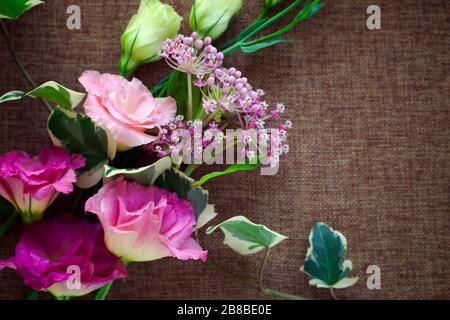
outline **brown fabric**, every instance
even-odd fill
[[[207,185],[222,220],[234,215],[243,214],[288,236],[289,240],[274,249],[266,273],[268,284],[274,288],[314,298],[329,298],[329,292],[308,286],[308,278],[298,270],[305,256],[309,230],[316,221],[323,221],[346,234],[355,275],[362,277],[355,286],[337,293],[342,298],[378,299],[420,298],[450,298],[450,240],[449,197],[450,185],[449,36],[449,2],[444,0],[415,1],[376,1],[382,10],[382,30],[370,31],[366,28],[366,8],[375,1],[323,0],[328,4],[322,12],[290,33],[293,42],[250,55],[236,53],[226,60],[227,66],[235,65],[243,71],[254,85],[265,89],[271,103],[284,102],[295,127],[290,132],[291,153],[284,158],[281,172],[276,177],[262,177],[256,172],[224,176]],[[116,72],[121,31],[136,8],[138,1],[104,0],[50,0],[25,15],[17,22],[8,22],[18,50],[37,83],[54,80],[74,89],[82,89],[76,79],[84,69],[94,69],[104,72]],[[111,297],[118,299],[182,299],[263,298],[257,291],[232,282],[198,263],[165,259],[157,262],[131,265],[129,278],[114,285]],[[0,153],[16,148],[37,152],[40,147],[49,143],[46,128],[46,112],[38,101],[25,100],[0,107]],[[222,236],[219,232],[210,236],[202,236],[203,243],[215,259],[230,269],[255,277],[263,256],[241,257],[222,245]],[[0,57],[1,65],[0,92],[29,88],[8,54],[4,42],[0,40]],[[0,299],[23,298],[27,290],[14,270],[0,272]],[[169,70],[163,62],[141,67],[135,75],[151,86]],[[232,35],[256,16],[261,0],[246,0],[245,7],[227,35]],[[71,31],[66,28],[66,8],[73,3],[80,5],[82,12],[82,31]],[[382,273],[382,290],[367,290],[365,269],[372,264],[380,266]],[[5,257],[11,254],[19,233],[19,226],[1,241],[0,254]],[[191,1],[166,0],[186,18]]]

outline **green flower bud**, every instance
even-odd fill
[[[191,11],[190,20],[190,26],[192,31],[196,31],[201,37],[210,36],[213,40],[218,38],[226,31],[231,20],[240,10],[242,6],[242,0],[195,0]]]
[[[140,6],[137,13],[130,20],[121,38],[121,43],[122,53],[119,64],[119,70],[122,75],[128,75],[138,66],[143,63],[156,61],[160,59],[158,53],[161,47],[161,43],[168,38],[174,38],[179,32],[182,19],[172,7],[166,4],[162,4],[159,0],[141,0]]]

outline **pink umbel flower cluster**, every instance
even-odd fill
[[[108,251],[103,241],[103,231],[100,224],[87,222],[86,220],[67,214],[62,214],[57,217],[27,226],[15,250],[15,256],[5,260],[0,260],[0,270],[5,267],[16,269],[24,279],[24,283],[36,290],[47,290],[57,297],[64,296],[79,296],[84,295],[97,289],[112,280],[125,277],[127,273],[124,263]],[[69,278],[75,273],[79,273],[77,277],[81,283],[71,282]]]
[[[136,182],[126,181],[121,177],[104,185],[97,194],[86,201],[85,210],[97,215],[105,232],[105,243],[109,250],[126,261],[150,261],[167,257],[175,257],[181,260],[195,259],[205,261],[207,257],[207,251],[202,250],[199,244],[192,238],[193,228],[196,223],[195,213],[192,205],[189,201],[181,199],[175,194],[163,189],[152,186],[147,187]]]
[[[224,56],[223,52],[218,52],[217,48],[211,45],[211,38],[207,36],[204,40],[198,39],[198,33],[194,32],[189,36],[178,35],[175,39],[167,39],[164,43],[163,41],[161,52],[158,54],[165,59],[168,65],[174,69],[188,74],[195,75],[199,79],[200,83],[204,76],[212,72],[217,68],[221,66],[223,62]]]
[[[21,215],[24,222],[29,223],[41,219],[44,212],[57,197],[61,193],[68,194],[73,191],[73,185],[77,180],[75,170],[81,168],[85,165],[85,158],[79,154],[71,155],[63,149],[59,147],[50,147],[42,149],[39,155],[32,157],[25,152],[21,151],[13,151],[0,156],[0,195],[11,203]]]
[[[217,69],[209,76],[202,90],[203,94],[203,107],[206,113],[215,115],[215,118],[220,117],[224,117],[226,122],[233,124],[244,130],[239,133],[240,139],[245,141],[246,145],[240,151],[250,159],[257,157],[255,150],[259,148],[256,144],[265,141],[265,147],[266,151],[264,164],[274,166],[278,164],[279,158],[282,154],[288,153],[290,145],[286,144],[287,134],[287,129],[292,128],[292,122],[288,120],[277,124],[275,128],[277,131],[275,135],[268,134],[267,125],[270,120],[278,120],[281,114],[285,112],[285,106],[280,103],[271,108],[267,102],[263,99],[265,92],[261,89],[254,89],[242,72],[233,67],[228,69],[223,68]],[[259,137],[255,137],[252,130],[258,130]]]
[[[270,108],[267,102],[261,98],[266,94],[262,89],[254,90],[247,78],[242,76],[242,72],[233,67],[228,69],[216,69],[214,73],[210,75],[205,84],[205,88],[202,90],[203,94],[203,108],[207,114],[215,112],[235,114],[238,118],[240,127],[244,129],[264,129],[267,120],[271,118],[278,119],[281,113],[285,113],[285,108],[283,104],[279,104],[274,108]]]
[[[169,155],[176,150],[180,155],[183,151],[191,153],[192,156],[195,156],[195,146],[187,147],[183,150],[184,145],[180,142],[186,137],[180,135],[178,131],[180,129],[186,129],[189,133],[191,141],[198,140],[198,148],[205,148],[214,143],[221,143],[221,139],[225,136],[215,121],[209,121],[204,128],[203,125],[203,121],[198,119],[193,121],[185,121],[183,116],[179,115],[169,124],[161,127],[160,135],[157,141],[148,145],[146,149],[152,154],[154,153],[158,155],[158,157],[163,157]],[[197,150],[197,154],[201,154],[203,150]]]
[[[189,37],[180,35],[173,40],[168,39],[163,44],[160,54],[173,69],[189,74],[196,74],[198,79],[193,84],[200,88],[203,96],[202,101],[203,110],[201,119],[193,119],[190,112],[188,118],[194,120],[190,122],[176,119],[163,128],[157,140],[150,144],[147,149],[161,157],[169,154],[173,151],[179,152],[180,144],[176,129],[188,128],[193,138],[195,134],[192,124],[196,121],[201,121],[203,128],[210,127],[201,138],[201,142],[197,145],[183,150],[195,154],[196,148],[203,148],[211,144],[219,144],[222,137],[228,140],[238,138],[245,141],[244,146],[238,151],[250,160],[255,160],[259,152],[259,160],[263,165],[278,166],[279,157],[289,151],[289,146],[286,142],[288,129],[292,127],[292,121],[276,122],[285,111],[285,107],[282,103],[272,107],[263,99],[264,91],[260,89],[254,89],[242,72],[233,67],[227,69],[222,67],[224,57],[211,43],[211,39],[200,40],[195,32]],[[242,129],[236,136],[223,135],[223,129]],[[216,131],[222,131],[222,135],[218,140]],[[190,89],[190,78],[188,78],[188,92]],[[276,131],[275,135],[267,133],[271,131]],[[258,130],[257,137],[253,134]],[[203,152],[199,150],[197,154]]]

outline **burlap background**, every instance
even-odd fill
[[[311,20],[289,33],[294,42],[250,55],[236,53],[226,61],[227,66],[235,65],[243,71],[254,85],[265,89],[271,102],[284,102],[295,127],[290,132],[291,153],[284,158],[281,171],[276,177],[261,177],[257,172],[229,175],[208,184],[212,199],[221,214],[220,220],[241,213],[291,238],[274,250],[267,269],[267,281],[272,287],[315,298],[329,298],[329,292],[307,286],[307,277],[298,271],[306,254],[308,233],[314,222],[323,221],[344,233],[349,241],[349,256],[354,262],[354,273],[362,278],[355,287],[337,292],[340,297],[368,299],[390,298],[450,298],[450,246],[449,191],[450,183],[449,38],[449,2],[445,0],[413,1],[325,0],[327,7]],[[84,69],[94,69],[104,72],[115,72],[119,53],[119,39],[122,29],[137,6],[137,1],[107,0],[50,0],[25,15],[17,22],[8,22],[18,50],[37,83],[54,80],[75,89],[82,89],[76,79]],[[110,297],[120,299],[210,299],[233,298],[254,299],[263,298],[258,292],[229,281],[198,263],[165,259],[157,262],[131,265],[129,278],[115,284]],[[46,112],[37,101],[27,100],[2,105],[0,109],[0,153],[15,148],[36,152],[49,142],[46,130]],[[231,269],[254,277],[262,256],[241,257],[222,245],[220,232],[202,239],[214,258]],[[16,89],[29,89],[3,44],[0,40],[0,58],[1,66],[0,93]],[[0,298],[23,298],[27,291],[16,273],[9,270],[0,273]],[[141,67],[135,75],[151,86],[169,70],[163,62]],[[233,34],[256,16],[261,0],[246,0],[246,5],[228,35]],[[365,27],[366,8],[374,2],[382,8],[382,30],[370,31]],[[66,7],[75,3],[82,8],[82,31],[71,31],[66,28]],[[380,266],[382,271],[382,290],[367,290],[365,268],[372,264]],[[19,234],[19,227],[1,242],[0,253],[3,258],[10,254]],[[191,1],[166,0],[186,17]]]

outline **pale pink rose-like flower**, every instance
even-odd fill
[[[181,199],[175,194],[163,189],[152,186],[146,186],[119,178],[108,183],[101,188],[99,192],[87,201],[85,207],[86,211],[97,214],[105,233],[105,244],[112,253],[126,261],[149,261],[167,257],[175,257],[181,260],[195,259],[206,260],[207,254],[192,237],[193,229],[196,222],[193,206],[189,201]]]
[[[44,212],[57,197],[61,193],[70,194],[73,190],[73,185],[77,180],[75,170],[85,166],[85,158],[80,154],[71,155],[63,149],[59,147],[49,147],[42,149],[39,155],[31,157],[25,152],[21,151],[13,151],[0,156],[0,195],[12,204],[22,217],[22,220],[27,223],[33,222],[42,218]]]
[[[124,151],[134,147],[147,144],[156,140],[155,130],[151,130],[168,123],[173,119],[176,113],[176,102],[172,97],[160,98],[154,98],[146,86],[139,80],[134,78],[130,81],[118,75],[106,74],[88,70],[83,73],[79,79],[81,83],[85,88],[88,94],[84,107],[86,114],[101,127],[110,131],[117,143],[118,151]]]

